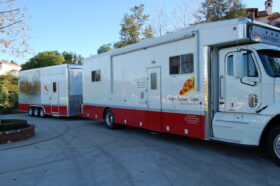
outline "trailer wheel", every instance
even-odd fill
[[[33,109],[34,108],[30,107],[28,109],[28,114],[29,116],[33,116],[33,112],[34,114],[33,110]]]
[[[111,129],[115,129],[116,128],[116,124],[114,122],[114,117],[113,113],[109,108],[107,111],[106,109],[105,116],[105,120],[107,127]]]
[[[268,136],[267,145],[269,153],[269,154],[274,162],[279,166],[280,166],[280,126],[277,126],[271,130]]]
[[[37,117],[39,116],[39,108],[36,108],[35,106],[34,111],[34,116]]]
[[[40,108],[39,112],[39,116],[42,118],[45,116],[44,109],[42,108]]]

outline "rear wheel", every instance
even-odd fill
[[[45,115],[44,110],[43,108],[42,108],[40,108],[39,115],[42,119]]]
[[[115,129],[116,128],[116,124],[114,122],[114,117],[113,113],[109,108],[105,113],[105,120],[107,127],[111,129]]]
[[[37,117],[39,116],[39,108],[34,108],[34,116]]]
[[[33,116],[33,108],[31,107],[29,107],[28,111],[28,115],[31,116]]]
[[[278,127],[273,128],[269,134],[267,142],[267,146],[268,148],[269,154],[275,163],[279,166],[280,166],[280,126],[276,126]]]

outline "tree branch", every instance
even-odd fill
[[[15,22],[10,24],[2,27],[0,27],[0,30],[5,29],[14,25],[22,22],[23,21],[17,21]]]
[[[0,5],[2,5],[16,1],[17,0],[6,0],[8,1],[4,1],[0,2]]]
[[[5,11],[0,12],[0,14],[3,14],[13,12],[21,10],[18,8],[17,9]]]

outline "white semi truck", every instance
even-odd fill
[[[21,111],[28,112],[30,116],[37,116],[44,117],[45,115],[62,116],[76,116],[81,114],[82,94],[82,65],[74,65],[62,64],[64,65],[59,65],[28,70],[21,71],[19,74],[19,110]]]
[[[83,67],[83,116],[92,119],[105,120],[109,128],[115,128],[116,124],[132,126],[157,131],[207,140],[215,140],[245,145],[259,146],[264,145],[274,161],[280,165],[280,29],[244,18],[195,25],[181,31],[157,38],[147,39],[136,44],[85,59]]]

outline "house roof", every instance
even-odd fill
[[[280,18],[280,13],[279,12],[275,12],[275,13],[270,14],[268,18],[268,20],[274,20]]]
[[[11,66],[19,67],[21,66],[16,64],[3,61],[0,61],[0,64],[10,65]]]

